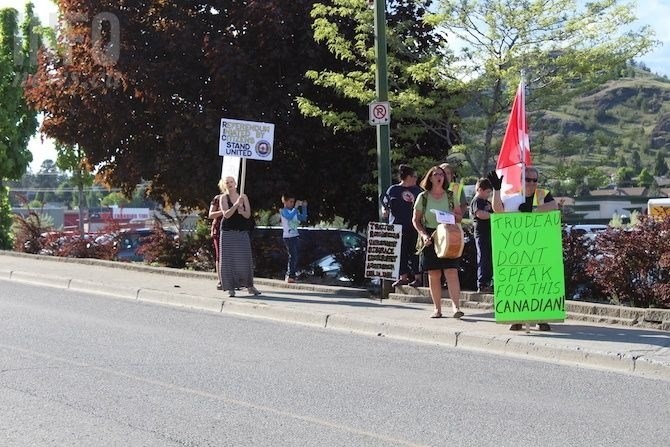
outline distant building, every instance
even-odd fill
[[[615,216],[624,216],[629,217],[633,211],[644,212],[647,207],[647,203],[650,198],[665,197],[670,197],[670,188],[659,188],[659,194],[648,195],[649,191],[644,187],[632,187],[620,188],[616,187],[612,189],[600,189],[591,191],[589,196],[575,198],[567,197],[556,197],[559,208],[563,210],[563,219],[565,223],[607,223]]]

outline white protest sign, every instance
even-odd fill
[[[232,177],[236,180],[234,181],[239,184],[241,158],[228,156],[229,157],[223,157],[221,176],[221,179],[225,179],[227,177]]]
[[[226,157],[235,157],[267,161],[271,161],[273,157],[274,147],[274,124],[268,123],[257,122],[228,119],[222,119],[220,128],[219,155]]]
[[[399,275],[401,245],[402,233],[402,226],[398,225],[375,222],[370,222],[368,225],[366,261],[365,268],[365,277],[370,278],[398,279]]]
[[[456,223],[454,214],[452,213],[434,209],[430,209],[430,211],[434,213],[436,215],[436,219],[438,223],[443,224],[454,224]]]

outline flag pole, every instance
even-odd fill
[[[518,108],[519,112],[518,113],[523,116],[520,117],[521,128],[526,129],[525,99],[525,70],[522,69],[520,74],[521,78],[519,86],[518,91],[521,95],[522,101],[522,107]],[[521,180],[522,196],[525,202],[526,196],[526,183],[525,178],[526,176],[525,171],[526,167],[525,156],[526,148],[525,141],[520,139],[522,143],[521,146]]]

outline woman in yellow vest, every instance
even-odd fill
[[[494,188],[493,205],[494,213],[519,211],[523,212],[544,211],[549,211],[558,209],[558,205],[549,191],[538,188],[539,172],[535,167],[525,167],[525,197],[516,196],[512,196],[503,202],[500,192],[503,178],[498,176],[495,170],[488,173],[488,178]],[[551,330],[549,323],[537,323],[539,331],[547,331]],[[514,331],[518,331],[522,330],[522,324],[516,323],[511,325],[510,330]]]
[[[464,183],[456,182],[457,176],[455,168],[447,163],[443,163],[439,165],[445,172],[447,176],[446,183],[444,184],[448,185],[448,190],[452,192],[454,199],[454,203],[456,207],[460,207],[462,214],[464,214],[468,204],[466,202],[464,187]]]

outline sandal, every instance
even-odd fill
[[[458,310],[453,314],[453,318],[458,319],[459,319],[464,316],[464,313],[462,311]]]
[[[442,318],[442,316],[441,312],[435,311],[431,314],[430,318]]]

